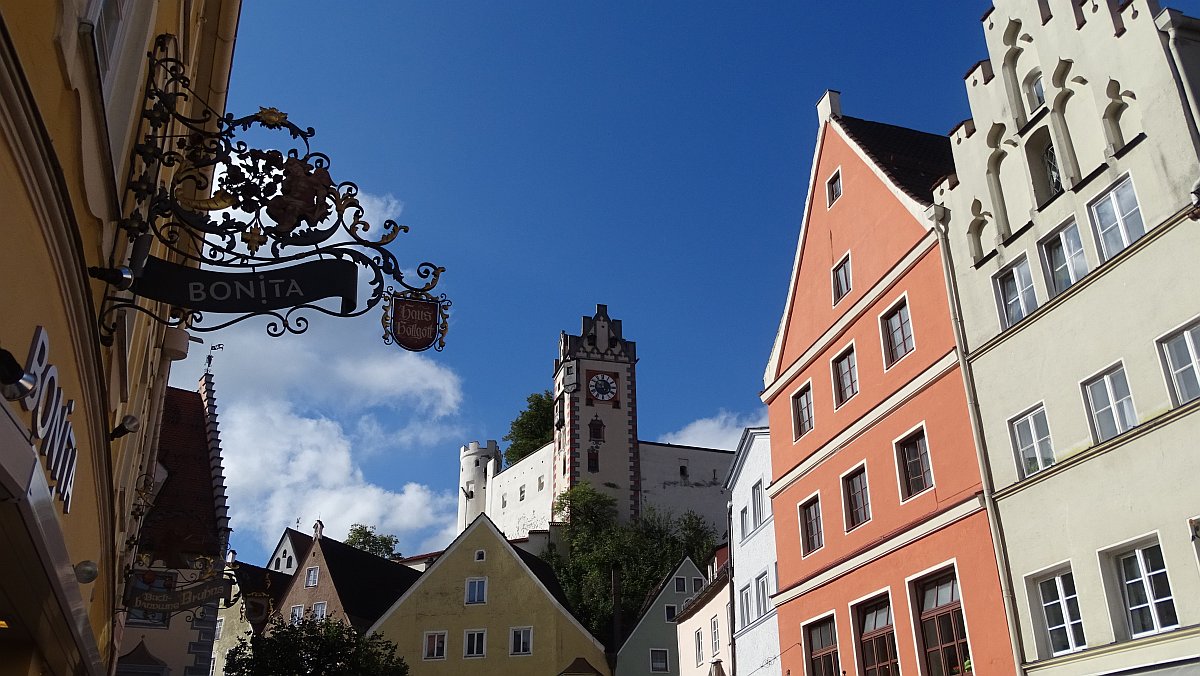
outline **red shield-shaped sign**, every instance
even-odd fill
[[[439,306],[438,302],[405,298],[392,298],[391,329],[393,338],[400,347],[410,351],[423,351],[434,345],[438,338],[439,328]]]

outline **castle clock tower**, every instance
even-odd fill
[[[555,496],[583,480],[597,490],[614,497],[622,520],[638,515],[640,509],[641,477],[637,430],[635,343],[622,338],[621,321],[609,319],[606,305],[598,304],[594,316],[582,318],[581,335],[560,334],[559,355],[555,362],[555,416],[553,484]]]

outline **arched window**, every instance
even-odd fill
[[[1030,107],[1031,111],[1035,111],[1046,103],[1044,87],[1042,75],[1038,72],[1029,82],[1028,89],[1028,93],[1030,100]]]
[[[1064,191],[1059,164],[1048,127],[1043,126],[1030,135],[1025,149],[1037,207],[1039,208]]]
[[[1043,165],[1046,175],[1047,182],[1051,196],[1061,193],[1063,189],[1057,158],[1052,144],[1047,144],[1042,157]]]

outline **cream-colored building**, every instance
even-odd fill
[[[727,559],[725,565],[710,564],[708,580],[680,610],[675,619],[676,625],[677,651],[679,660],[677,673],[681,676],[723,676],[734,673],[733,646],[731,642],[733,622],[732,604],[729,592],[730,568]]]
[[[976,407],[976,421],[999,517],[1004,583],[1011,587],[1017,630],[1013,648],[1029,674],[1190,673],[1200,669],[1200,577],[1197,544],[1200,407],[1200,237],[1193,208],[1200,196],[1200,139],[1196,128],[1200,24],[1152,1],[1090,2],[997,0],[982,21],[989,58],[972,68],[965,78],[972,116],[951,132],[957,174],[939,185],[930,214],[948,237]]]

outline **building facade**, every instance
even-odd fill
[[[114,334],[101,336],[99,310],[110,287],[89,277],[88,267],[109,268],[127,259],[130,239],[117,227],[129,204],[126,183],[141,116],[146,57],[158,35],[173,34],[173,53],[192,77],[192,84],[218,112],[223,109],[240,3],[236,0],[140,3],[105,1],[24,2],[0,1],[0,173],[6,178],[0,197],[5,206],[4,246],[0,248],[0,283],[6,291],[0,300],[0,379],[5,395],[0,416],[0,613],[0,674],[109,674],[121,645],[125,614],[119,613],[126,568],[134,563],[146,476],[153,474],[155,441],[170,364],[187,354],[187,334],[155,324],[136,312],[109,318]]]
[[[981,442],[992,477],[1019,626],[1019,651],[1024,670],[1029,674],[1184,673],[1200,669],[1200,571],[1198,567],[1195,439],[1200,435],[1199,399],[1200,279],[1192,271],[1200,251],[1195,219],[1200,170],[1195,91],[1200,39],[1197,21],[1144,0],[1116,3],[997,2],[982,20],[988,57],[965,76],[971,116],[951,133],[957,172],[936,190],[942,224],[948,234],[978,409]]]
[[[732,521],[730,539],[731,579],[733,610],[730,620],[731,637],[739,671],[767,676],[781,676],[778,616],[771,598],[778,589],[778,578],[774,519],[766,489],[772,481],[770,439],[769,428],[747,428],[742,435],[726,484]]]
[[[735,673],[730,630],[733,614],[729,593],[730,585],[730,568],[726,548],[722,546],[709,567],[707,581],[681,609],[675,621],[680,676],[722,676]]]
[[[618,676],[638,676],[648,674],[665,674],[676,676],[680,674],[680,661],[676,636],[676,618],[683,605],[703,587],[706,581],[702,573],[690,557],[685,557],[651,594],[636,623],[627,636],[617,652],[615,672]]]
[[[814,676],[854,671],[866,675],[901,672],[915,674],[1012,673],[1014,658],[1008,641],[994,640],[1008,632],[957,345],[938,234],[927,217],[935,181],[954,170],[946,137],[842,115],[838,92],[827,92],[818,104],[819,129],[808,196],[786,308],[767,369],[762,398],[769,408],[772,479],[770,489],[778,556],[778,591],[775,595],[783,671]]]

